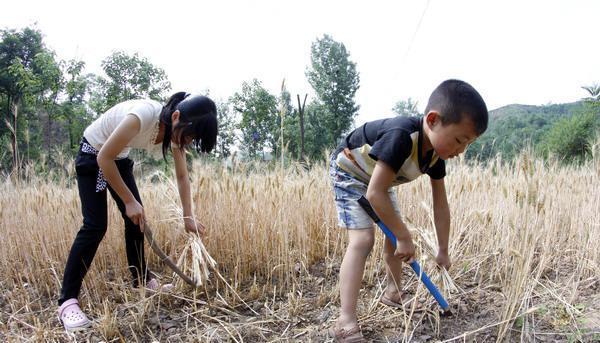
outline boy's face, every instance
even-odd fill
[[[435,112],[431,112],[425,117],[426,123],[430,128],[428,137],[434,150],[438,156],[444,160],[456,157],[465,151],[469,144],[475,141],[478,136],[471,120],[465,117],[458,123],[443,125],[439,114]]]

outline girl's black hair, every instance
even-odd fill
[[[195,148],[197,152],[210,152],[216,144],[216,140],[218,131],[217,114],[217,109],[215,104],[209,97],[198,95],[193,95],[183,92],[177,92],[171,96],[163,108],[160,115],[160,120],[165,126],[165,130],[162,145],[163,158],[166,160],[166,152],[171,149],[171,141],[173,132],[177,135],[176,141],[180,142],[180,147],[185,150],[187,147],[182,145],[186,138],[192,138],[192,144]],[[179,122],[176,127],[172,128],[172,113],[179,110]]]

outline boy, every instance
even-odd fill
[[[451,264],[448,252],[448,243],[450,224],[450,216],[444,183],[445,169],[445,160],[455,157],[461,153],[486,130],[488,122],[488,112],[484,101],[479,93],[468,83],[458,80],[448,80],[441,83],[431,94],[423,117],[397,117],[369,122],[351,132],[332,155],[330,165],[330,176],[333,182],[339,225],[347,229],[349,242],[340,270],[340,291],[341,307],[340,316],[334,326],[329,329],[329,334],[337,341],[356,342],[364,340],[357,322],[356,307],[366,259],[374,243],[373,221],[356,201],[363,195],[368,199],[376,213],[398,238],[396,251],[386,238],[384,250],[384,259],[387,266],[387,287],[380,301],[388,306],[402,307],[404,299],[399,287],[402,267],[402,262],[411,262],[414,258],[415,250],[410,233],[400,217],[395,193],[391,187],[411,181],[423,174],[429,174],[431,181],[435,223],[439,246],[436,262],[444,268],[449,268]]]

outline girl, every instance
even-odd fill
[[[124,220],[126,251],[129,269],[132,275],[134,288],[141,284],[154,292],[169,285],[161,286],[146,267],[144,256],[144,231],[145,214],[133,174],[133,161],[127,157],[131,148],[140,148],[155,152],[161,149],[164,160],[169,149],[173,154],[179,194],[183,208],[185,231],[203,234],[206,228],[193,217],[191,194],[185,158],[186,147],[192,145],[200,152],[209,152],[215,147],[217,132],[217,110],[214,102],[206,96],[191,96],[184,92],[178,92],[170,97],[165,106],[153,100],[130,100],[117,104],[99,117],[85,130],[76,161],[76,172],[83,217],[83,224],[74,241],[66,264],[59,302],[59,318],[68,332],[90,326],[91,322],[81,310],[77,299],[83,279],[90,266],[97,249],[107,229],[107,189],[115,201]]]

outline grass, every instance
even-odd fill
[[[383,289],[385,273],[382,258],[382,235],[377,234],[377,243],[367,263],[359,304],[362,329],[370,339],[385,341],[437,340],[444,341],[474,340],[479,341],[530,340],[545,334],[562,341],[584,330],[589,334],[576,336],[583,342],[599,332],[578,329],[588,307],[580,304],[592,301],[600,285],[600,250],[596,248],[600,237],[600,161],[596,160],[575,168],[531,159],[524,153],[511,164],[497,160],[484,165],[470,165],[461,161],[449,163],[446,183],[452,218],[450,253],[455,266],[445,277],[432,266],[435,241],[432,219],[430,188],[426,177],[402,186],[399,201],[405,220],[413,230],[421,263],[448,299],[456,315],[451,319],[441,319],[435,311],[407,314],[383,307],[376,302]],[[336,228],[337,218],[325,167],[316,165],[309,172],[295,165],[274,171],[254,165],[236,164],[234,169],[198,162],[192,167],[192,192],[196,213],[210,232],[203,242],[222,278],[212,275],[196,290],[180,284],[175,293],[150,295],[128,287],[121,219],[113,202],[109,201],[109,228],[84,283],[80,299],[85,310],[95,321],[94,328],[78,338],[93,341],[323,341],[320,331],[334,321],[339,307],[337,273],[345,247],[345,232]],[[33,175],[17,184],[7,179],[0,186],[0,289],[0,338],[4,341],[63,341],[67,338],[55,317],[55,304],[68,251],[81,221],[80,206],[71,164],[65,164],[65,176],[48,181]],[[184,252],[188,238],[174,209],[178,203],[176,187],[152,174],[137,175],[148,218],[164,251],[176,258]],[[432,310],[436,306],[407,268],[402,286],[422,299]],[[147,248],[148,263],[168,280],[171,274]]]

